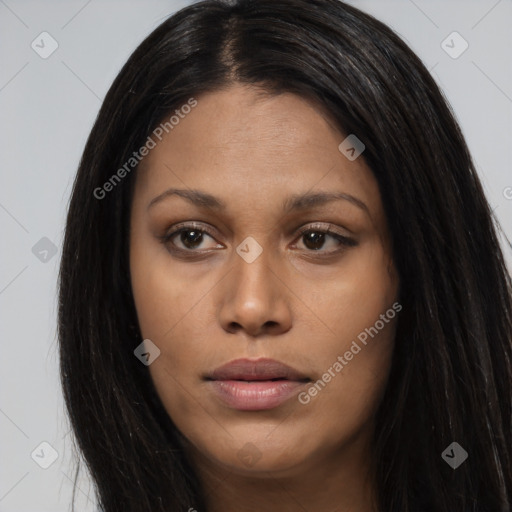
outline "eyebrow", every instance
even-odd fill
[[[349,194],[341,192],[323,192],[309,193],[307,192],[303,194],[297,194],[289,196],[283,203],[283,211],[288,212],[298,210],[303,210],[326,204],[338,200],[344,200],[349,202],[363,210],[369,214],[369,210],[366,204],[359,199]],[[195,189],[182,189],[170,188],[151,200],[147,207],[147,211],[156,204],[172,196],[180,196],[196,206],[220,211],[226,209],[226,204],[220,199],[208,193]]]

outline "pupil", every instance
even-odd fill
[[[189,248],[195,248],[195,244],[199,241],[200,242],[202,238],[202,234],[200,231],[194,230],[186,230],[188,231],[183,231],[181,234],[181,240],[186,247]]]
[[[310,249],[317,250],[321,248],[323,246],[325,235],[324,233],[311,232],[309,233],[304,235],[305,237],[305,245]]]

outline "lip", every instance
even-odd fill
[[[272,409],[279,406],[295,395],[298,390],[311,380],[307,376],[287,365],[272,359],[262,358],[257,360],[245,359],[236,359],[216,369],[205,377],[215,395],[226,405],[237,410],[251,411]]]

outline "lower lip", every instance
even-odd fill
[[[234,409],[250,411],[259,410],[266,410],[274,408],[282,404],[293,396],[297,394],[298,389],[304,386],[305,382],[287,380],[269,381],[252,381],[254,382],[231,380],[213,380],[209,382],[217,396],[226,404]]]

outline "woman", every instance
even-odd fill
[[[444,98],[422,63],[392,31],[374,18],[337,0],[210,0],[187,7],[165,21],[135,50],[109,90],[85,148],[70,202],[60,276],[59,332],[63,389],[75,436],[96,486],[99,503],[103,511],[274,511],[509,511],[512,503],[512,315],[511,284],[497,238],[495,223],[462,134]]]

